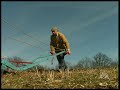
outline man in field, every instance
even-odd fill
[[[65,35],[60,32],[59,32],[57,27],[52,27],[51,31],[52,33],[51,37],[50,38],[50,46],[51,52],[49,52],[53,55],[56,53],[58,53],[64,50],[66,51],[66,52],[59,55],[57,55],[57,59],[59,64],[59,69],[66,69],[67,67],[66,63],[65,62],[64,57],[67,53],[68,54],[70,55],[71,51],[70,52],[70,47],[68,41],[65,36]]]

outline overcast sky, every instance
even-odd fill
[[[86,2],[82,1],[77,2],[71,1],[66,2],[64,1],[59,2],[51,1],[50,2],[46,1],[45,2],[41,1],[25,1],[3,1],[1,5],[2,14],[1,18],[2,28],[1,32],[2,32],[1,36],[2,44],[2,56],[10,57],[17,56],[22,58],[26,60],[26,61],[30,61],[42,55],[46,55],[49,54],[50,50],[49,46],[50,40],[51,31],[50,30],[53,26],[57,26],[60,32],[62,32],[67,38],[70,44],[71,50],[71,55],[67,55],[65,58],[66,61],[71,64],[75,64],[81,59],[85,57],[93,58],[98,52],[101,52],[109,57],[113,59],[118,59],[118,2],[116,1],[89,1],[91,2],[85,1]],[[49,61],[43,62],[43,64],[51,66],[51,58]],[[56,65],[58,60],[54,59],[54,65]]]

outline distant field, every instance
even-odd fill
[[[105,68],[103,69],[86,69],[68,70],[60,72],[54,71],[27,71],[12,73],[7,73],[3,75],[2,74],[1,81],[1,88],[4,89],[51,89],[57,88],[55,89],[118,89],[118,69],[114,68]]]

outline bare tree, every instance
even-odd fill
[[[77,63],[79,64],[75,65],[80,68],[91,68],[92,66],[92,60],[90,58],[86,57],[84,58]]]
[[[93,57],[94,58],[93,62],[93,66],[96,67],[106,67],[110,66],[110,65],[112,61],[113,60],[106,55],[100,52]]]

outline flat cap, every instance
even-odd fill
[[[51,31],[58,31],[58,28],[57,27],[53,27],[52,26]]]

